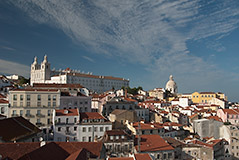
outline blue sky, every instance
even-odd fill
[[[181,93],[188,93],[196,91],[222,91],[233,101],[239,101],[238,91],[239,87],[239,57],[238,53],[239,47],[239,0],[174,0],[167,1],[159,0],[155,1],[129,0],[104,0],[96,1],[74,0],[2,0],[0,4],[0,72],[7,74],[17,73],[29,77],[29,68],[34,56],[38,56],[39,62],[47,54],[52,67],[59,69],[68,67],[86,72],[92,72],[97,75],[110,75],[119,77],[130,78],[130,87],[141,86],[146,90],[158,87],[164,87],[170,74],[173,75]]]

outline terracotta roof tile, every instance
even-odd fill
[[[210,116],[206,118],[209,119],[213,119],[220,122],[223,122],[222,119],[217,116]]]
[[[13,118],[9,118],[0,120],[0,129],[1,129],[0,133],[0,137],[2,137],[2,140],[7,142],[12,141],[18,140],[25,137],[32,135],[33,135],[40,132],[41,130],[27,120],[22,117],[11,117]]]
[[[79,115],[78,110],[79,109],[65,109],[61,110],[55,110],[56,112],[56,116],[78,116]]]
[[[39,83],[35,83],[34,82],[33,87],[40,88],[82,88],[84,87],[80,84],[54,84],[56,83],[51,84]]]
[[[140,151],[143,152],[161,151],[168,150],[174,150],[174,148],[166,142],[165,141],[160,135],[141,135],[140,138]],[[135,146],[135,147],[138,152],[138,145]],[[136,136],[136,140],[135,140],[137,143],[138,136]]]
[[[49,159],[65,160],[69,155],[69,153],[67,152],[59,146],[54,142],[51,142],[31,152],[26,154],[20,158],[18,159],[21,160],[38,160]]]
[[[21,142],[19,143],[0,143],[0,155],[2,155],[2,158],[5,159],[7,157],[9,157],[9,159],[18,159],[24,155],[33,151],[39,148],[40,146],[40,142]]]
[[[134,154],[135,158],[135,160],[152,160],[152,159],[149,155],[148,153],[137,153],[139,154]]]
[[[9,101],[2,99],[0,99],[0,103],[3,103],[8,104],[9,102]]]
[[[97,112],[83,112],[85,113],[80,113],[80,118],[83,119],[106,119],[106,118],[102,116],[102,115]]]

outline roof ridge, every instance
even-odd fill
[[[20,122],[18,121],[13,117],[12,118],[13,120],[20,125],[26,129],[30,131],[32,131],[32,129],[31,129],[28,127],[27,127]]]

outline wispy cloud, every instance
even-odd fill
[[[0,48],[3,48],[1,49],[12,51],[16,51],[16,49],[11,47],[5,46],[0,46]]]
[[[209,64],[203,59],[191,54],[186,42],[190,41],[197,41],[208,37],[215,36],[217,41],[226,36],[239,26],[239,0],[216,1],[212,0],[205,1],[197,0],[156,1],[126,0],[122,1],[116,0],[87,1],[69,0],[62,1],[54,0],[17,0],[19,1],[11,0],[13,4],[22,9],[30,16],[39,23],[46,23],[50,25],[61,29],[76,42],[80,45],[100,54],[105,54],[119,57],[135,63],[140,63],[146,66],[147,69],[154,73],[159,72],[160,75],[167,75],[171,73],[178,73],[195,75],[201,82],[205,77],[213,79],[215,76],[217,68],[213,64]],[[208,46],[220,51],[225,49],[221,44],[216,42]],[[82,57],[88,60],[93,61],[88,57]],[[207,71],[207,76],[205,76],[205,68]]]
[[[25,65],[14,62],[1,59],[0,60],[0,72],[6,74],[17,74],[27,77],[29,77],[30,69],[30,67]]]
[[[91,62],[95,62],[93,59],[87,56],[82,56],[83,58]]]

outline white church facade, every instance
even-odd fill
[[[38,65],[37,57],[34,58],[34,61],[31,66],[31,86],[35,83],[45,83],[66,84],[80,84],[90,90],[94,92],[101,93],[112,89],[113,88],[117,90],[122,88],[123,87],[128,87],[129,85],[129,80],[127,79],[109,76],[101,76],[89,74],[81,73],[77,71],[67,68],[66,70],[62,70],[54,71],[56,70],[51,70],[50,64],[47,59],[47,56],[44,56],[44,60],[39,64]]]

